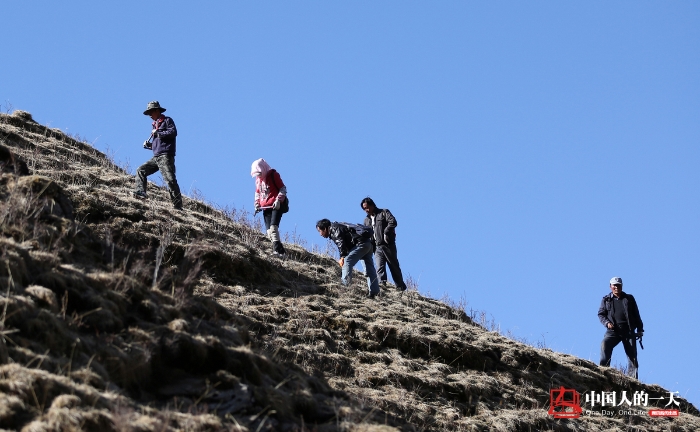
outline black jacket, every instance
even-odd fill
[[[637,304],[633,296],[629,294],[622,292],[620,297],[630,330],[633,331],[643,332],[643,323],[641,319]],[[614,320],[614,303],[613,299],[614,295],[611,293],[603,297],[598,313],[598,316],[602,324],[607,327],[608,323],[616,324]]]
[[[339,250],[340,257],[344,257],[348,255],[350,251],[367,240],[363,238],[355,232],[355,230],[350,228],[343,223],[333,222],[331,225],[329,232],[329,236],[336,244]]]
[[[395,218],[388,209],[382,209],[376,208],[374,225],[372,225],[370,216],[367,216],[364,221],[364,225],[373,227],[375,234],[375,241],[377,246],[387,244],[384,239],[385,235],[390,243],[394,243],[396,238],[395,229],[397,226],[397,222]]]
[[[162,115],[152,123],[152,127],[157,130],[153,136],[151,144],[154,156],[158,156],[164,154],[176,155],[176,142],[177,130],[173,120],[169,117]]]

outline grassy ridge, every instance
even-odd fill
[[[133,177],[109,157],[79,139],[35,123],[27,112],[0,116],[0,142],[13,156],[5,161],[0,179],[0,288],[3,310],[0,326],[6,341],[0,348],[0,428],[34,430],[238,430],[243,431],[382,430],[588,430],[700,430],[699,411],[682,399],[681,418],[670,420],[643,416],[587,417],[575,420],[555,420],[546,413],[550,388],[564,386],[583,391],[619,391],[667,394],[664,389],[629,379],[616,370],[509,339],[480,325],[460,307],[421,296],[415,289],[403,294],[390,289],[377,301],[364,299],[364,279],[358,276],[349,288],[338,285],[339,272],[330,249],[306,251],[303,240],[292,236],[285,262],[271,257],[269,244],[248,214],[207,204],[201,197],[184,198],[185,212],[173,211],[165,189],[151,185],[148,202],[132,198]],[[30,174],[20,172],[23,160]]]

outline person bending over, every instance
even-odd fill
[[[379,294],[380,290],[373,260],[372,229],[366,226],[339,222],[332,222],[327,219],[322,219],[317,222],[316,227],[320,235],[325,238],[329,238],[334,241],[339,250],[340,258],[339,263],[342,268],[341,283],[346,286],[350,285],[352,276],[352,270],[356,263],[361,260],[364,262],[369,292],[368,297],[373,299]]]

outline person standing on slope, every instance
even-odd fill
[[[175,209],[182,210],[182,198],[179,186],[176,179],[175,172],[176,137],[177,133],[176,127],[172,118],[162,115],[167,110],[161,107],[158,101],[148,102],[147,108],[143,114],[150,116],[153,121],[151,135],[144,145],[144,149],[152,149],[154,157],[139,167],[137,171],[135,196],[142,199],[146,199],[147,177],[159,171],[167,185],[172,203]]]
[[[334,241],[339,250],[340,258],[339,263],[342,268],[341,283],[346,286],[350,285],[352,277],[352,270],[356,263],[361,260],[364,262],[369,291],[368,298],[374,298],[379,294],[380,290],[376,273],[373,261],[372,228],[364,226],[346,223],[332,222],[327,219],[322,219],[317,222],[316,227],[320,235],[325,238],[329,238]]]
[[[598,315],[600,321],[607,329],[601,344],[600,366],[610,367],[613,348],[622,342],[628,361],[628,375],[638,379],[638,368],[636,338],[643,336],[643,325],[635,298],[621,290],[623,285],[621,277],[613,277],[610,281],[611,293],[603,297],[599,308]]]
[[[286,252],[280,239],[279,226],[283,213],[287,212],[289,208],[287,196],[287,189],[278,172],[270,167],[268,163],[262,158],[253,161],[251,168],[251,176],[256,179],[255,204],[255,214],[262,210],[268,238],[271,240],[273,247],[273,254],[280,257],[284,256]]]
[[[397,255],[395,227],[397,227],[397,222],[395,218],[389,210],[377,208],[374,202],[370,197],[366,197],[361,202],[361,208],[366,212],[367,216],[364,221],[364,225],[373,227],[374,233],[374,238],[376,246],[375,256],[377,263],[377,273],[380,283],[385,284],[387,281],[386,266],[388,266],[395,284],[399,290],[404,291],[408,288],[404,282]]]

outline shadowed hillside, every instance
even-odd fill
[[[473,322],[465,311],[410,291],[385,290],[379,300],[365,299],[365,279],[356,276],[353,287],[340,287],[338,265],[328,254],[313,253],[296,244],[287,244],[288,260],[272,259],[270,245],[246,213],[216,208],[204,202],[185,197],[183,213],[172,209],[166,190],[151,186],[147,202],[132,198],[133,177],[92,146],[34,122],[28,113],[17,111],[0,119],[0,301],[0,429],[34,431],[210,431],[540,431],[696,431],[700,429],[699,411],[680,397],[680,418],[653,418],[646,415],[584,416],[578,419],[555,419],[547,413],[550,388],[576,388],[582,395],[590,391],[645,392],[654,397],[669,394],[667,390],[622,376],[617,370],[508,339]],[[666,402],[649,400],[649,406],[664,406]]]

